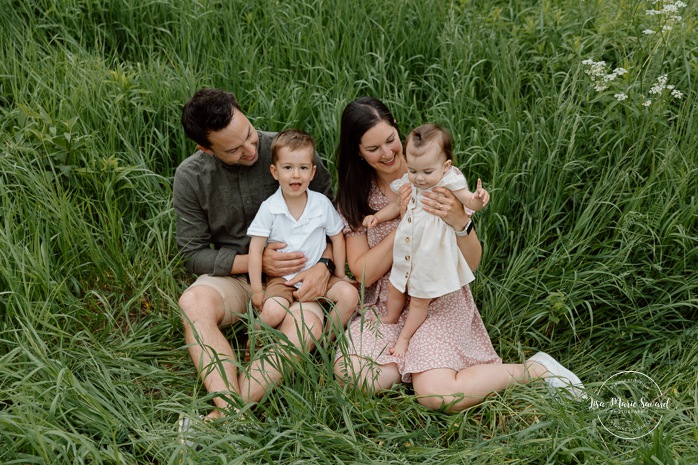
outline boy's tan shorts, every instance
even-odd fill
[[[213,276],[207,274],[199,276],[196,280],[189,288],[202,285],[211,287],[216,290],[223,299],[225,312],[244,313],[251,298],[252,294],[252,289],[247,279],[247,275]],[[268,294],[287,298],[279,293],[280,290],[288,293],[290,303],[294,301],[292,293],[296,288],[284,285],[285,278],[272,278],[267,282],[266,292],[273,290],[275,294]],[[321,307],[318,305],[305,306],[305,310],[317,316],[324,323],[324,316]],[[339,278],[332,276],[328,284],[328,290]],[[280,286],[274,283],[279,282]],[[281,286],[286,289],[280,289]]]
[[[265,290],[265,294],[264,301],[272,297],[280,297],[285,299],[289,302],[294,302],[293,292],[297,289],[294,287],[285,285],[286,279],[282,277],[276,277],[268,279]],[[328,281],[327,290],[328,290],[338,282],[342,281],[342,279],[332,275]]]

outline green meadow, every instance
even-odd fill
[[[136,0],[0,0],[0,464],[269,464],[470,464],[698,464],[698,95],[698,35],[695,4],[626,0],[402,0],[196,1]],[[333,175],[341,111],[354,98],[369,94],[387,102],[404,133],[427,121],[443,124],[454,133],[457,162],[472,185],[480,176],[493,199],[474,220],[485,251],[472,290],[496,350],[505,361],[520,362],[542,349],[572,368],[586,384],[590,399],[577,401],[555,396],[543,385],[517,386],[457,415],[421,408],[408,385],[371,398],[334,383],[331,365],[338,343],[321,339],[315,352],[287,364],[282,384],[240,418],[197,426],[194,449],[178,444],[176,427],[178,416],[208,413],[212,404],[186,353],[177,300],[190,281],[177,255],[171,185],[176,166],[196,149],[179,125],[182,104],[200,87],[214,86],[234,91],[254,127],[270,131],[295,126],[314,134],[321,154]],[[591,402],[613,375],[627,371],[639,372],[657,384],[652,399],[662,404],[622,418],[650,420],[641,438],[628,439],[604,422]],[[228,331],[235,346],[244,345],[245,324]]]

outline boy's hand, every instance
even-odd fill
[[[473,194],[472,199],[473,206],[478,208],[471,208],[477,211],[483,209],[488,203],[490,199],[489,193],[482,187],[482,183],[480,178],[478,178],[477,183],[477,188]]]
[[[252,299],[252,303],[255,308],[260,312],[262,311],[264,300],[264,292],[260,290],[261,291],[255,291],[253,294]]]

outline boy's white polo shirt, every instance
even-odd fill
[[[344,227],[343,221],[328,198],[322,194],[309,190],[306,206],[301,217],[296,221],[289,211],[280,188],[275,193],[262,203],[257,214],[247,231],[247,236],[256,236],[267,237],[267,243],[274,242],[283,242],[288,245],[279,252],[303,252],[308,259],[303,271],[317,264],[327,246],[326,236],[333,236],[340,233]],[[292,279],[297,273],[284,276],[285,280]]]

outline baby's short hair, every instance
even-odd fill
[[[405,155],[407,152],[408,147],[412,147],[418,151],[427,147],[432,142],[436,142],[445,156],[447,160],[453,160],[453,140],[449,131],[442,127],[431,123],[427,123],[416,128],[409,133],[405,141]],[[416,155],[422,155],[423,150]]]
[[[272,155],[272,164],[276,164],[278,157],[278,153],[280,149],[285,147],[292,151],[307,148],[311,149],[314,156],[315,148],[315,143],[313,137],[302,130],[296,129],[288,129],[280,132],[274,137],[271,147]],[[313,155],[313,165],[315,160]]]

